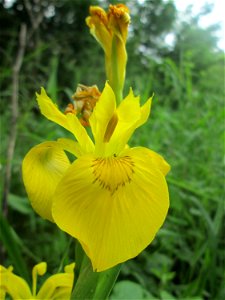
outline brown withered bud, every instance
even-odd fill
[[[88,121],[95,106],[101,94],[96,85],[92,86],[86,86],[82,84],[79,84],[76,90],[76,91],[72,97],[73,101],[73,105],[72,103],[68,104],[67,109],[66,107],[65,113],[73,113],[77,115],[80,119],[82,125],[86,126],[90,125]]]

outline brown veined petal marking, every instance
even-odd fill
[[[56,223],[60,228],[79,240],[92,263],[93,269],[99,272],[103,271],[138,255],[153,239],[156,233],[162,225],[165,219],[168,209],[169,203],[168,190],[164,175],[154,160],[155,157],[142,148],[125,149],[119,156],[103,157],[96,157],[90,154],[79,157],[71,166],[61,180],[56,189],[53,202],[53,217]]]
[[[122,157],[97,158],[93,161],[92,168],[94,177],[93,184],[97,183],[100,187],[109,191],[113,195],[117,191],[119,187],[124,186],[130,182],[132,178],[134,171],[134,164],[130,156],[124,156]]]

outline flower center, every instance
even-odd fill
[[[97,183],[100,187],[109,191],[112,195],[120,188],[131,182],[132,176],[134,172],[134,163],[129,155],[122,157],[99,158],[94,160],[92,165],[94,178],[93,184]]]

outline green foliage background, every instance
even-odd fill
[[[178,20],[174,2],[159,0],[147,0],[141,4],[137,1],[127,0],[126,3],[131,11],[132,22],[127,47],[129,56],[125,94],[131,85],[136,94],[140,94],[143,102],[154,92],[154,98],[151,116],[147,124],[137,131],[131,141],[131,145],[142,145],[161,153],[172,166],[168,179],[171,202],[170,210],[165,223],[152,244],[136,258],[124,264],[120,275],[109,299],[205,299],[220,300],[225,299],[224,276],[224,240],[221,235],[224,230],[224,145],[223,141],[224,125],[224,51],[217,49],[216,25],[205,29],[199,27],[198,22],[201,15]],[[73,241],[64,233],[57,229],[55,225],[43,220],[33,212],[28,201],[21,178],[21,161],[31,147],[43,141],[56,139],[68,135],[65,131],[42,117],[39,112],[35,100],[35,92],[43,85],[62,108],[66,107],[78,83],[89,85],[97,84],[100,89],[104,86],[105,78],[103,52],[91,36],[85,22],[89,5],[98,4],[106,8],[109,2],[105,0],[99,1],[76,0],[72,1],[31,1],[31,11],[24,6],[27,1],[16,0],[9,8],[4,1],[0,1],[0,12],[1,90],[1,147],[0,152],[2,177],[1,184],[1,196],[4,188],[4,171],[6,163],[6,153],[10,129],[12,82],[12,70],[18,48],[18,34],[21,23],[27,24],[29,37],[20,75],[18,128],[15,152],[12,162],[12,177],[6,218],[1,216],[1,263],[6,266],[13,264],[16,273],[30,280],[31,267],[38,261],[47,261],[49,273],[60,271],[64,264],[74,259]],[[165,36],[171,32],[175,35],[174,46],[165,45]],[[34,31],[32,20],[32,14],[35,21],[41,16],[41,22]],[[208,5],[204,13],[211,10]]]

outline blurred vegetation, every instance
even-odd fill
[[[161,0],[131,1],[122,1],[127,4],[131,11],[132,21],[127,47],[129,56],[125,93],[132,85],[136,94],[140,94],[143,102],[154,92],[154,98],[151,116],[147,124],[137,131],[131,140],[131,144],[146,146],[162,154],[172,166],[168,179],[170,191],[171,207],[165,223],[152,244],[136,258],[125,263],[117,283],[111,295],[111,299],[190,299],[200,300],[205,299],[220,300],[225,299],[224,276],[224,240],[221,235],[224,230],[224,145],[223,141],[224,123],[224,52],[217,48],[216,33],[218,29],[217,25],[202,29],[198,24],[201,14],[193,17],[188,10],[184,20],[179,20],[174,2]],[[26,47],[19,78],[19,115],[17,122],[15,151],[11,162],[11,181],[5,218],[1,212],[0,224],[1,228],[1,259],[4,266],[14,265],[15,272],[27,278],[33,265],[42,260],[47,261],[50,273],[57,271],[67,262],[74,259],[74,251],[69,236],[57,229],[55,225],[43,220],[33,212],[28,201],[21,178],[21,161],[30,148],[40,142],[59,138],[69,134],[40,115],[35,100],[35,92],[43,85],[61,107],[65,108],[78,83],[89,85],[97,84],[102,89],[105,81],[104,63],[102,51],[90,34],[85,22],[89,5],[100,5],[106,8],[110,1],[67,0],[59,1],[47,0],[43,1],[33,0],[27,1],[15,0],[12,5],[8,5],[8,1],[0,1],[0,21],[1,33],[0,37],[1,131],[1,147],[0,152],[2,179],[1,184],[1,195],[3,195],[5,175],[6,155],[10,134],[12,114],[12,76],[17,53],[20,27],[23,22],[27,27]],[[172,32],[174,36],[174,45],[165,44],[165,37]],[[209,5],[202,14],[210,12]]]

